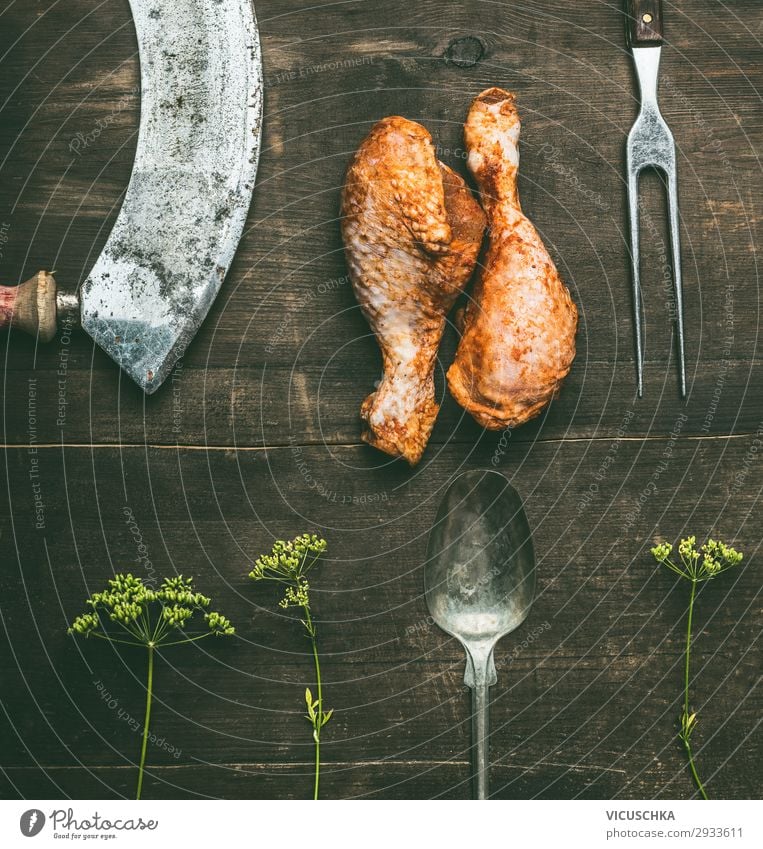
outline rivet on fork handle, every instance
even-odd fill
[[[661,0],[626,0],[626,26],[627,42],[630,47],[637,47],[660,46],[663,41],[663,33]]]

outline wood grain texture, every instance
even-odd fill
[[[239,452],[162,449],[48,449],[40,459],[39,480],[44,507],[41,515],[29,477],[30,455],[20,448],[6,454],[14,502],[3,506],[3,539],[2,612],[16,651],[2,660],[5,708],[13,722],[3,746],[5,767],[96,767],[134,763],[136,737],[129,720],[140,715],[145,660],[140,652],[116,653],[102,643],[77,643],[65,635],[65,627],[112,566],[146,575],[192,571],[239,628],[238,638],[163,653],[156,677],[155,732],[181,754],[154,747],[151,764],[298,764],[309,762],[309,730],[301,718],[300,694],[310,682],[311,662],[299,625],[276,614],[275,598],[245,578],[251,558],[293,527],[324,528],[332,548],[313,581],[328,699],[337,710],[324,743],[327,764],[393,760],[415,789],[429,762],[459,761],[424,792],[467,792],[468,724],[461,649],[430,624],[422,595],[422,567],[427,533],[443,487],[457,470],[487,465],[491,452],[486,445],[466,461],[459,445],[441,449],[426,475],[412,476],[398,463],[381,472],[359,448],[286,448]],[[652,535],[673,539],[688,526],[711,527],[724,538],[753,539],[758,494],[746,486],[730,500],[753,441],[724,439],[707,451],[702,440],[678,442],[668,457],[663,439],[621,443],[613,466],[602,474],[613,445],[602,441],[511,446],[512,479],[523,491],[538,550],[540,593],[529,622],[499,652],[500,683],[493,691],[493,752],[498,763],[522,764],[535,794],[586,795],[613,795],[650,795],[691,793],[674,735],[680,694],[681,651],[686,595],[647,555]],[[703,759],[708,766],[730,760],[714,779],[718,795],[754,795],[756,777],[745,764],[759,755],[759,738],[751,737],[758,709],[760,595],[754,561],[742,571],[703,590],[698,607],[696,671],[702,670],[696,698],[704,720]],[[209,792],[267,795],[272,784],[227,783],[225,770]],[[359,782],[387,793],[383,765]],[[645,482],[659,472],[659,491],[643,496]],[[198,780],[189,769],[177,775],[190,786]],[[588,500],[598,475],[597,498]],[[668,764],[669,787],[661,771]]]
[[[247,564],[277,537],[321,528],[331,547],[314,586],[332,719],[324,741],[326,797],[468,797],[468,704],[460,649],[429,623],[421,591],[427,530],[449,479],[463,468],[498,467],[525,496],[539,560],[540,597],[527,624],[503,644],[492,716],[493,786],[498,797],[690,797],[694,791],[675,737],[681,682],[681,639],[687,595],[649,561],[652,540],[708,531],[733,541],[748,555],[744,569],[704,588],[698,603],[696,659],[699,759],[711,796],[760,796],[760,510],[763,407],[757,246],[761,195],[760,16],[758,0],[678,2],[666,9],[660,100],[678,145],[690,398],[680,402],[672,347],[663,189],[654,174],[642,179],[646,347],[645,398],[636,400],[622,154],[638,98],[616,4],[604,3],[361,2],[309,6],[294,0],[257,1],[267,83],[264,145],[255,197],[240,250],[213,310],[177,371],[157,395],[146,399],[83,334],[65,332],[46,347],[15,333],[3,334],[3,485],[0,489],[0,797],[129,797],[139,742],[130,720],[142,714],[142,658],[65,637],[66,624],[113,570],[191,573],[239,628],[236,639],[163,654],[157,666],[157,700],[146,797],[308,797],[310,728],[298,715],[311,668],[298,625],[275,614],[275,600],[246,581]],[[579,355],[562,395],[538,421],[509,434],[484,434],[446,397],[442,377],[456,346],[451,327],[437,374],[444,407],[422,465],[414,472],[359,444],[358,406],[380,374],[379,354],[347,283],[337,220],[340,185],[350,154],[379,116],[396,113],[424,123],[437,140],[440,159],[465,174],[462,125],[471,96],[493,84],[516,90],[523,123],[519,192],[580,309]],[[69,292],[84,280],[108,234],[130,176],[139,108],[137,49],[127,2],[31,1],[0,8],[0,280],[17,284],[45,266]]]

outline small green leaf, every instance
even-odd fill
[[[322,720],[321,724],[322,726],[326,725],[331,718],[332,714],[333,716],[334,709],[332,708],[327,712],[322,714]]]
[[[312,693],[308,687],[305,692],[305,699],[308,711],[308,715],[311,722],[315,722],[316,717],[315,710],[315,703],[313,702]]]

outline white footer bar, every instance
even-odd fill
[[[291,801],[0,801],[0,846],[4,848],[82,845],[127,847],[182,847],[186,849],[292,849],[377,849],[446,849],[477,846],[477,842],[493,849],[574,849],[578,847],[695,847],[763,847],[760,801],[645,801],[641,802],[573,801],[410,802],[350,801],[295,802]]]

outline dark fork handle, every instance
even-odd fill
[[[663,41],[662,0],[626,0],[626,30],[629,47],[639,47],[660,46]]]

